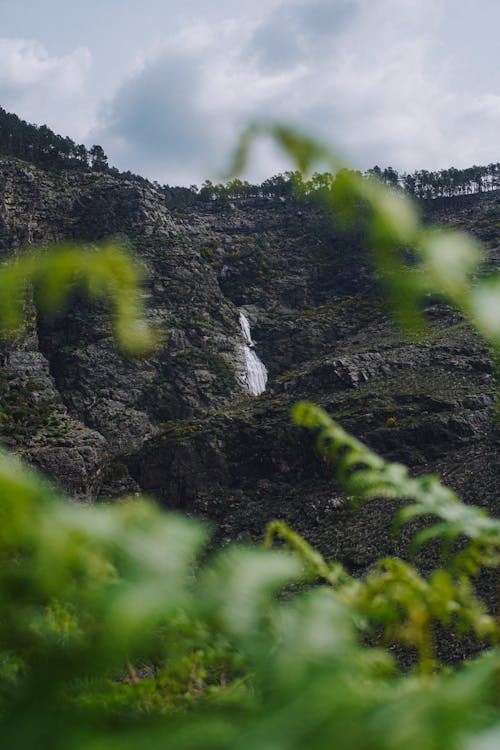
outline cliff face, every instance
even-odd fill
[[[106,497],[142,490],[156,497],[164,506],[201,514],[213,520],[220,538],[260,537],[267,520],[283,517],[330,557],[339,557],[353,570],[361,569],[382,554],[398,554],[406,539],[394,540],[390,531],[391,503],[375,503],[357,515],[343,503],[333,480],[333,469],[314,454],[310,437],[289,424],[288,408],[298,398],[308,398],[326,407],[344,426],[388,458],[404,460],[417,472],[437,471],[467,499],[498,512],[498,473],[493,367],[485,346],[454,311],[430,302],[431,333],[426,340],[412,344],[394,329],[355,230],[344,235],[316,209],[289,202],[255,201],[220,209],[206,204],[185,213],[168,211],[161,191],[148,184],[97,173],[68,172],[46,173],[18,161],[0,161],[0,250],[5,256],[27,245],[70,239],[92,242],[112,236],[124,240],[149,272],[143,289],[149,317],[164,328],[163,344],[148,360],[127,360],[114,351],[104,311],[78,298],[61,318],[41,319],[33,307],[27,331],[14,344],[2,345],[0,389],[2,441],[26,460],[39,466],[61,486],[79,500]],[[433,206],[434,218],[468,228],[487,242],[491,267],[499,259],[500,197],[493,193]],[[247,394],[242,381],[244,340],[238,321],[241,309],[249,319],[256,350],[269,372],[268,389],[259,398]]]
[[[64,318],[41,320],[34,311],[28,332],[11,346],[2,348],[2,380],[3,430],[7,444],[40,466],[74,495],[88,498],[100,493],[108,465],[115,457],[138,448],[146,438],[157,431],[162,420],[188,417],[216,405],[222,407],[242,391],[233,366],[241,357],[237,311],[220,291],[215,270],[202,258],[199,247],[207,221],[201,217],[192,227],[183,218],[173,218],[164,207],[162,196],[153,187],[100,174],[68,172],[46,174],[24,164],[4,161],[0,164],[2,252],[7,253],[27,245],[72,239],[92,242],[113,236],[127,243],[150,272],[144,289],[149,317],[165,328],[164,345],[149,361],[125,360],[114,351],[104,312],[78,298]],[[121,476],[118,489],[137,489],[133,481]]]

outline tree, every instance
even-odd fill
[[[108,168],[108,160],[106,155],[103,149],[100,145],[94,145],[89,149],[89,154],[91,162],[91,168],[96,171],[106,171]]]

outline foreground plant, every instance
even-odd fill
[[[125,354],[136,355],[147,353],[155,344],[155,338],[152,328],[145,323],[143,306],[140,296],[139,285],[143,275],[141,268],[121,246],[112,243],[99,246],[85,246],[66,244],[45,248],[41,250],[23,253],[0,267],[0,335],[5,338],[20,332],[25,324],[27,299],[34,293],[39,309],[46,314],[58,313],[68,302],[75,290],[83,291],[91,300],[105,300],[109,305],[113,336],[118,346]]]
[[[0,715],[4,747],[24,748],[260,748],[266,746],[289,748],[456,748],[470,734],[496,727],[500,656],[496,648],[457,670],[430,672],[426,649],[427,618],[451,619],[495,639],[499,631],[466,587],[443,569],[426,581],[402,561],[384,562],[362,580],[353,581],[307,549],[300,559],[292,553],[234,547],[208,561],[202,551],[208,537],[199,523],[164,513],[145,500],[124,501],[112,506],[78,507],[61,498],[35,474],[4,454],[0,456],[1,527],[0,534],[0,645]],[[387,651],[367,645],[366,634],[382,626],[389,639],[421,647],[421,670],[427,677],[398,671]],[[335,579],[307,590],[307,565],[325,580],[332,570]],[[301,583],[302,593],[291,595],[289,585]],[[285,585],[289,592],[285,598],[277,596]],[[500,541],[487,533],[488,543]]]

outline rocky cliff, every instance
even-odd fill
[[[27,332],[0,350],[0,415],[2,443],[40,468],[76,499],[89,500],[145,490],[163,505],[212,519],[217,539],[259,538],[268,519],[284,518],[330,557],[339,557],[355,572],[382,554],[401,552],[406,541],[391,536],[390,503],[376,503],[357,514],[344,504],[334,482],[332,468],[315,454],[310,437],[289,424],[288,406],[303,397],[325,406],[344,426],[388,458],[405,461],[417,472],[437,471],[468,500],[500,512],[496,490],[499,474],[493,365],[485,345],[454,311],[429,299],[430,335],[420,342],[411,342],[394,328],[366,256],[361,231],[343,232],[318,209],[291,201],[256,200],[220,206],[208,203],[183,212],[167,210],[162,190],[145,182],[89,171],[44,172],[23,162],[0,160],[0,250],[5,257],[27,246],[68,239],[95,242],[112,236],[127,244],[148,272],[143,290],[149,318],[163,328],[162,346],[147,360],[129,360],[115,352],[104,310],[78,297],[64,314],[45,320],[31,307]],[[469,229],[486,243],[492,268],[500,263],[500,195],[493,193],[432,203],[429,217]],[[244,383],[244,338],[238,321],[241,310],[249,320],[256,352],[269,370],[268,390],[257,398],[249,394]]]

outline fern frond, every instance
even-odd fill
[[[417,544],[436,536],[452,540],[462,536],[491,550],[492,561],[497,560],[500,549],[500,520],[491,517],[482,509],[464,504],[453,491],[441,483],[438,477],[430,475],[413,478],[405,465],[386,461],[346,432],[320,408],[307,402],[300,402],[293,407],[292,416],[295,422],[316,432],[316,444],[320,452],[335,463],[337,478],[347,496],[353,497],[355,502],[364,502],[379,497],[385,497],[413,501],[398,512],[397,523],[401,525],[416,517],[427,516],[438,518],[441,522],[417,537]],[[493,558],[493,551],[497,552],[497,557]]]
[[[264,543],[265,548],[271,548],[275,538],[280,540],[299,557],[302,562],[304,562],[315,578],[320,578],[327,582],[335,588],[340,585],[344,585],[352,580],[340,563],[328,564],[319,551],[314,548],[299,534],[291,529],[285,522],[276,520],[269,523],[266,528]]]

